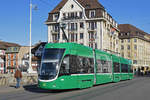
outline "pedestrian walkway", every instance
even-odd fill
[[[3,93],[15,92],[16,91],[24,90],[24,88],[22,87],[16,89],[15,86],[6,86],[2,87],[1,85],[0,90],[0,94]]]

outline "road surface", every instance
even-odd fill
[[[138,78],[134,78],[133,80],[123,81],[116,83],[105,84],[92,87],[92,88],[85,89],[79,90],[81,89],[75,90],[57,91],[46,90],[42,90],[36,87],[36,85],[29,86],[25,86],[19,89],[15,89],[14,87],[8,88],[0,88],[0,100],[150,100],[150,77],[140,77]]]

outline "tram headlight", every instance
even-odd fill
[[[56,69],[58,69],[58,63],[56,66]]]

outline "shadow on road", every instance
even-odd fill
[[[37,84],[33,85],[27,85],[23,86],[24,90],[31,92],[38,93],[60,93],[67,92],[78,91],[80,89],[76,89],[62,90],[47,90],[38,88]]]
[[[16,86],[14,85],[9,85],[9,87],[16,88]]]

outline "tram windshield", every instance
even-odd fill
[[[40,73],[39,78],[45,80],[54,79],[56,76],[58,72],[58,67],[61,59],[64,53],[65,49],[45,49],[43,55],[41,63]]]

